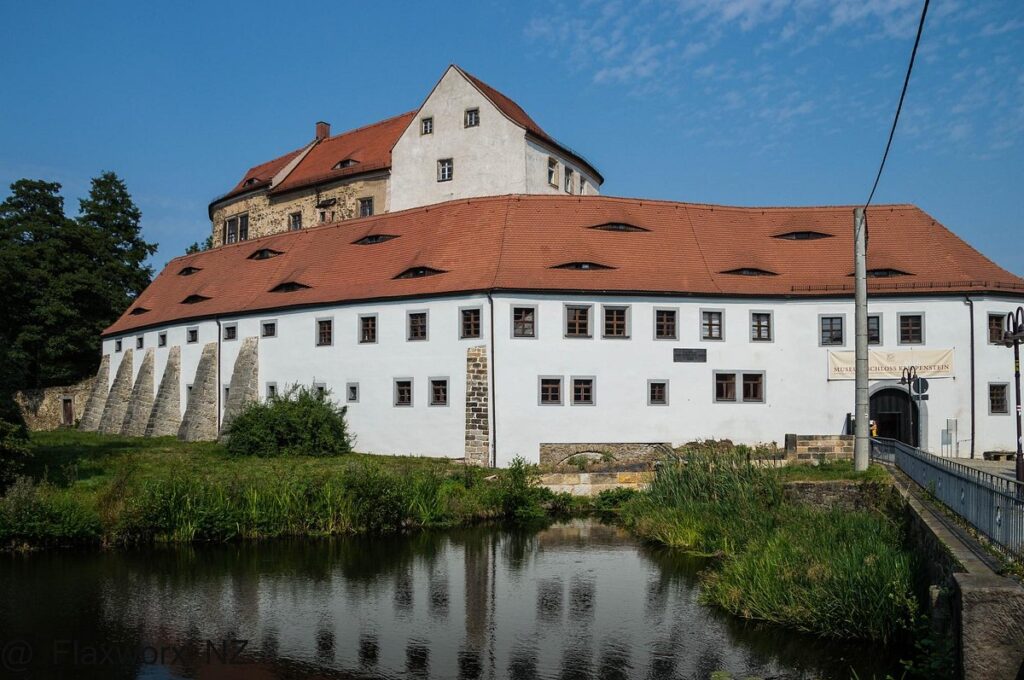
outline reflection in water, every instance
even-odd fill
[[[535,532],[479,528],[404,536],[313,541],[288,541],[111,552],[51,552],[0,556],[0,630],[5,638],[25,639],[33,648],[30,677],[134,678],[161,677],[225,680],[280,677],[309,678],[706,678],[716,670],[742,676],[848,678],[852,666],[862,678],[894,671],[891,657],[874,647],[829,643],[773,628],[751,625],[699,605],[697,575],[704,561],[643,547],[618,530],[591,522],[575,522]],[[237,640],[247,641],[240,658],[227,658]],[[92,657],[68,650],[71,642],[95,652]]]

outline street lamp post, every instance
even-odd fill
[[[911,446],[917,447],[917,439],[913,414],[913,407],[912,386],[914,381],[918,379],[917,370],[916,365],[903,368],[900,384],[906,384],[908,392],[908,411],[910,423],[910,442]]]
[[[1024,440],[1022,440],[1022,416],[1021,393],[1020,346],[1024,339],[1024,305],[1006,316],[1006,329],[1003,336],[1004,344],[1008,347],[1014,347],[1014,363],[1017,447],[1015,463],[1016,478],[1017,482],[1024,482]]]

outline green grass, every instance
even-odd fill
[[[794,464],[780,468],[780,474],[783,481],[835,481],[844,480],[887,483],[891,482],[891,477],[885,468],[878,464],[872,464],[863,472],[854,471],[852,460],[837,460],[819,463],[818,465]]]
[[[459,525],[496,517],[517,523],[546,518],[553,504],[551,493],[536,485],[536,467],[523,464],[499,474],[496,482],[483,479],[494,472],[441,459],[373,455],[253,457],[232,456],[217,443],[184,443],[173,438],[137,439],[71,431],[33,433],[33,455],[16,492],[0,498],[0,545],[63,543],[88,541],[112,544],[140,541],[192,541],[390,531]]]
[[[660,467],[649,489],[626,503],[621,510],[622,522],[640,538],[689,552],[718,558],[704,574],[703,599],[742,617],[767,621],[826,636],[886,640],[911,627],[916,612],[910,555],[902,548],[902,527],[881,510],[872,512],[823,511],[787,502],[782,485],[794,479],[851,479],[872,482],[886,478],[875,471],[853,474],[852,466],[828,465],[814,472],[750,464],[745,454],[689,450]]]

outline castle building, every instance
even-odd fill
[[[550,194],[597,195],[604,178],[590,163],[546,133],[517,103],[458,67],[451,64],[418,109],[331,137],[329,123],[317,122],[314,139],[305,146],[249,169],[235,187],[209,204],[213,243],[218,246],[311,226],[463,198],[508,194]]]
[[[173,260],[102,337],[102,362],[81,423],[84,429],[214,440],[248,402],[283,393],[293,383],[313,385],[345,405],[359,451],[456,457],[501,467],[517,456],[550,463],[580,452],[632,453],[704,438],[728,438],[741,443],[780,442],[787,433],[838,434],[846,431],[854,402],[852,207],[737,207],[598,196],[597,170],[546,136],[518,106],[452,66],[417,112],[383,122],[393,140],[387,150],[370,128],[316,141],[303,150],[248,172],[258,183],[215,204],[215,233],[243,209],[250,217],[246,238]],[[871,411],[880,433],[954,456],[1014,447],[1011,355],[998,342],[1003,317],[1024,300],[1024,280],[1001,269],[914,205],[884,205],[869,208],[869,339],[871,346]],[[337,211],[350,209],[373,186],[386,209],[362,216],[345,214],[294,230],[279,218],[292,210],[311,216],[331,186]],[[363,174],[329,170],[340,154],[380,167]],[[330,142],[366,134],[378,141],[376,156]],[[899,377],[911,365],[925,380],[912,400]],[[440,161],[454,159],[454,177],[443,180]],[[588,182],[565,191],[568,171]],[[553,187],[545,172],[550,161],[559,174]]]

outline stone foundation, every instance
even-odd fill
[[[672,453],[671,443],[569,443],[559,444],[541,443],[540,448],[540,463],[555,465],[562,463],[574,456],[583,455],[598,461],[606,460],[610,457],[612,461],[623,463],[653,462],[659,460]]]
[[[154,399],[154,372],[155,350],[149,348],[145,353],[126,411],[121,430],[122,435],[139,437],[144,435],[148,421],[152,411]]]
[[[15,393],[14,397],[27,427],[33,431],[54,429],[75,425],[75,421],[82,421],[96,383],[96,377],[90,377],[74,385],[60,386],[20,391]],[[68,424],[64,419],[64,399],[72,399],[72,420]],[[105,384],[107,375],[101,376]],[[99,413],[96,417],[98,423]]]
[[[145,437],[176,436],[181,422],[180,397],[180,347],[175,346],[170,348],[166,365],[146,427]]]
[[[93,380],[78,427],[84,431],[94,431],[98,429],[105,405],[108,392],[110,355],[103,355],[96,375]]]
[[[204,346],[193,383],[191,392],[187,397],[187,407],[178,431],[178,438],[185,441],[214,441],[218,438],[217,417],[218,390],[217,379],[217,344],[213,342]]]
[[[804,462],[840,460],[852,460],[854,455],[855,436],[851,435],[808,435],[786,434],[785,438],[786,446],[786,459],[789,461]]]
[[[600,472],[598,473],[553,473],[540,476],[540,484],[555,493],[560,493],[564,492],[579,496],[589,496],[596,495],[606,490],[621,488],[630,488],[638,491],[647,488],[654,476],[654,472]]]
[[[485,345],[467,348],[466,397],[465,436],[465,459],[468,463],[485,466],[490,464],[489,427],[489,383],[487,349]]]
[[[229,392],[222,421],[221,431],[226,431],[230,423],[249,403],[255,402],[258,398],[258,337],[248,337],[242,340],[242,344],[234,365],[229,387]]]
[[[98,431],[107,434],[119,434],[125,418],[132,389],[133,365],[133,349],[126,349],[120,363],[113,383],[110,388],[100,420]]]

